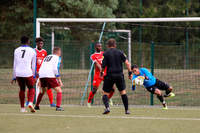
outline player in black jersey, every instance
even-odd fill
[[[128,97],[127,97],[125,88],[126,88],[123,71],[123,63],[125,63],[127,68],[128,68],[129,78],[131,77],[131,66],[124,53],[116,48],[116,43],[115,39],[109,39],[107,43],[108,50],[104,52],[103,57],[104,55],[103,63],[102,61],[102,66],[101,75],[103,75],[104,70],[107,66],[107,73],[104,78],[103,90],[104,92],[102,99],[106,109],[105,108],[105,112],[102,114],[108,114],[110,111],[109,104],[109,100],[108,96],[112,89],[113,86],[115,83],[121,95],[122,100],[125,108],[125,114],[130,114],[129,110],[128,109]]]

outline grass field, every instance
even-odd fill
[[[33,114],[29,112],[27,113],[19,113],[19,105],[7,104],[0,104],[0,132],[3,133],[53,133],[58,132],[75,133],[199,133],[200,129],[199,122],[200,124],[200,108],[173,108],[164,111],[159,108],[143,107],[130,107],[131,115],[125,115],[122,107],[112,107],[110,115],[102,115],[103,107],[96,107],[90,108],[78,106],[64,106],[65,111],[61,112],[56,112],[55,108],[51,108],[47,106],[41,106],[41,110]]]
[[[176,92],[176,97],[172,99],[167,100],[168,105],[175,106],[200,106],[200,71],[196,69],[187,70],[177,69],[155,69],[155,76],[160,79],[170,84],[174,89],[175,94]],[[63,90],[63,104],[68,104],[79,105],[89,71],[90,70],[74,69],[65,69],[61,71],[61,72],[64,85]],[[18,88],[17,84],[13,85],[9,84],[12,77],[12,69],[0,69],[0,104],[15,104],[19,103],[18,96],[18,92],[19,88]],[[149,105],[150,101],[150,94],[142,87],[137,87],[135,92],[131,92],[131,82],[127,79],[127,75],[125,75],[126,80],[126,84],[129,100],[130,105]],[[95,97],[94,103],[97,105],[102,105],[101,94],[101,86],[100,89]],[[115,105],[121,104],[121,100],[119,95],[117,91],[113,97],[113,101]],[[41,104],[49,104],[48,99],[46,94]],[[154,104],[160,104],[158,100],[155,97]],[[90,84],[85,99],[85,104],[90,88]],[[126,70],[124,70],[124,73],[127,74]]]

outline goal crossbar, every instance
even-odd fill
[[[43,22],[191,22],[200,21],[200,17],[173,17],[168,18],[37,18],[36,21],[36,37],[40,37],[40,23]]]

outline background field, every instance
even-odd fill
[[[19,108],[18,105],[8,105],[0,104],[0,128],[2,133],[28,133],[26,132],[33,133],[37,132],[48,133],[62,132],[71,133],[107,133],[113,132],[116,133],[173,133],[198,133],[200,129],[199,125],[200,119],[200,112],[199,108],[174,108],[164,111],[159,108],[141,107],[130,107],[131,115],[125,115],[122,107],[115,107],[111,108],[111,113],[108,115],[102,115],[103,107],[94,107],[90,109],[86,107],[82,107],[78,106],[77,107],[69,106],[65,106],[65,112],[55,112],[55,108],[51,108],[46,106],[42,106],[40,111],[36,112],[35,114],[27,113],[18,113]]]

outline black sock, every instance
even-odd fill
[[[126,94],[122,95],[121,96],[124,106],[126,112],[128,109],[128,98]]]
[[[102,99],[104,104],[106,108],[109,108],[109,99],[107,95],[103,95]]]
[[[160,101],[162,104],[166,104],[165,103],[164,99],[162,95],[159,96],[158,94],[157,97]]]

